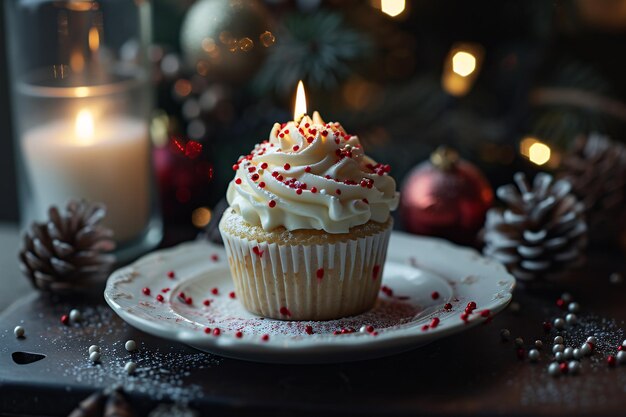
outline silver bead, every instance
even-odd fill
[[[542,349],[543,347],[543,342],[540,340],[535,340],[534,344],[537,349]]]
[[[125,364],[124,369],[128,375],[130,375],[134,373],[137,368],[137,364],[134,362],[130,361]]]
[[[571,359],[574,357],[573,352],[573,348],[569,347],[566,347],[563,352],[565,358],[567,359]]]
[[[556,336],[554,339],[554,344],[563,344],[564,342],[564,340],[562,336]]]
[[[505,328],[500,330],[500,336],[503,341],[508,341],[510,338],[511,334],[509,330]]]
[[[581,359],[583,356],[583,352],[582,354],[581,349],[577,348],[573,350],[573,357],[576,359]]]
[[[524,341],[523,338],[519,337],[517,337],[514,341],[514,342],[517,347],[522,347],[524,345]]]
[[[564,346],[563,344],[555,344],[553,347],[552,352],[555,353],[559,352],[563,352],[565,347]]]
[[[573,299],[572,295],[571,294],[566,292],[561,295],[561,299],[565,302],[568,303],[572,301]]]
[[[624,348],[626,348],[626,338],[624,341],[623,339],[621,346]]]
[[[581,346],[580,351],[582,355],[583,356],[587,356],[591,354],[592,353],[592,349],[589,343],[585,343]]]
[[[569,373],[574,375],[579,373],[580,372],[581,366],[580,362],[573,360],[568,363],[568,371]]]
[[[621,274],[616,272],[617,273],[612,273],[609,277],[609,282],[612,284],[621,284],[623,281],[624,280],[622,275]]]
[[[536,349],[530,349],[528,353],[528,357],[531,362],[535,362],[539,360],[540,356],[540,352]]]
[[[563,329],[565,326],[565,321],[561,318],[556,318],[553,323],[554,327],[558,329]]]
[[[21,326],[16,326],[14,329],[14,333],[15,337],[20,338],[24,337],[25,331],[25,329]]]
[[[99,362],[101,358],[101,354],[99,352],[95,351],[89,355],[89,360],[94,363],[95,363]]]
[[[577,324],[577,317],[575,314],[571,313],[570,313],[566,315],[566,321],[568,325],[573,325]]]
[[[556,352],[554,355],[555,360],[560,363],[560,362],[564,362],[565,358],[563,352]]]
[[[88,350],[89,354],[93,353],[94,352],[100,352],[101,349],[100,348],[98,345],[91,345]]]
[[[77,323],[81,321],[82,321],[82,315],[80,311],[76,309],[72,309],[69,314],[69,318],[71,322]]]
[[[598,344],[597,343],[597,339],[593,336],[589,336],[586,340],[586,342],[590,343],[594,345]]]
[[[622,351],[624,350],[617,352],[616,357],[618,363],[621,364],[626,364],[626,351]]]
[[[568,311],[571,313],[577,313],[580,311],[580,307],[579,303],[575,302],[571,302],[573,303],[569,303],[568,307]]]
[[[552,362],[548,367],[548,371],[549,375],[556,377],[560,375],[561,371],[560,370],[559,364],[556,362]]]
[[[125,348],[128,352],[132,352],[136,350],[137,348],[136,342],[133,340],[127,340],[125,344]]]

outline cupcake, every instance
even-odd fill
[[[389,238],[393,223],[389,212],[397,207],[399,198],[394,179],[388,175],[391,167],[375,162],[365,155],[357,137],[346,133],[339,123],[325,123],[316,111],[311,118],[305,115],[299,122],[275,123],[268,140],[258,144],[250,154],[240,158],[233,167],[236,174],[227,191],[228,207],[219,225],[238,297],[248,311],[264,317],[293,320],[329,320],[362,313],[374,306],[380,286]]]

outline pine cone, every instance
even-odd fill
[[[571,184],[565,180],[554,181],[551,175],[544,173],[537,174],[531,189],[523,173],[517,173],[514,178],[519,190],[512,184],[499,187],[496,195],[506,204],[507,208],[493,208],[488,211],[484,234],[485,246],[482,253],[503,263],[518,280],[528,282],[535,280],[551,280],[557,278],[566,270],[583,262],[587,227],[583,216],[584,207],[571,192]]]
[[[573,191],[581,200],[585,207],[592,241],[613,243],[626,226],[626,147],[620,143],[613,141],[608,137],[595,133],[578,137],[569,153],[564,156],[558,177],[566,179],[572,183]]]
[[[102,253],[115,249],[115,244],[112,240],[112,231],[98,224],[106,216],[106,208],[101,204],[91,204],[84,201],[70,201],[67,205],[65,215],[61,214],[55,205],[49,208],[49,219],[47,223],[33,223],[25,235],[22,248],[19,254],[21,270],[31,281],[35,287],[45,291],[62,292],[86,288],[105,279],[115,261],[114,255]]]

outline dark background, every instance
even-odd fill
[[[0,221],[16,221],[18,218],[18,208],[12,141],[11,118],[9,101],[8,84],[8,74],[6,60],[6,49],[4,25],[4,9],[0,6],[0,36],[2,40],[0,44],[0,80],[0,125],[3,133],[0,139]]]
[[[180,35],[194,2],[189,0],[155,0],[153,9],[155,42],[162,54],[154,60],[157,107],[167,117],[169,138],[195,139],[203,145],[202,156],[193,162],[183,161],[160,149],[162,165],[157,167],[166,222],[188,224],[194,209],[203,206],[213,207],[223,195],[232,174],[230,166],[237,156],[246,153],[254,144],[266,138],[273,122],[289,119],[295,85],[284,81],[281,65],[272,66],[270,58],[291,58],[283,52],[286,38],[297,44],[307,59],[314,59],[321,47],[332,48],[332,42],[324,43],[322,36],[328,31],[320,19],[331,16],[342,20],[338,30],[357,32],[358,38],[370,46],[363,56],[341,58],[347,69],[332,86],[318,82],[312,65],[297,69],[299,77],[305,80],[309,101],[329,119],[340,120],[349,131],[359,135],[369,154],[392,165],[398,183],[439,144],[452,145],[484,172],[493,186],[510,182],[513,171],[534,171],[538,169],[519,154],[519,140],[529,135],[552,145],[554,154],[566,150],[578,135],[595,131],[606,133],[623,142],[626,116],[605,111],[588,100],[573,102],[564,99],[548,100],[536,99],[548,90],[559,89],[623,106],[626,90],[626,35],[626,4],[623,0],[433,1],[407,1],[409,8],[396,19],[384,15],[367,1],[258,0],[277,39],[264,61],[253,62],[256,73],[235,80],[221,74],[200,77],[188,63]],[[18,215],[6,69],[0,72],[0,121],[4,133],[0,143],[0,220],[16,220]],[[475,83],[467,95],[454,98],[441,89],[441,76],[450,48],[458,42],[473,42],[486,51]],[[218,105],[212,110],[190,118],[185,113],[184,106],[212,87],[220,92]],[[183,64],[176,74],[162,74],[162,55],[172,55]],[[200,88],[184,98],[173,93],[177,82],[199,81]],[[345,93],[352,86],[366,93],[355,106]],[[0,45],[0,68],[7,69],[4,38]],[[193,29],[212,35],[209,23]],[[227,22],[227,28],[236,31],[241,20]],[[0,33],[4,37],[4,18],[0,20]],[[556,170],[555,163],[540,169]],[[200,134],[191,127],[204,126]]]

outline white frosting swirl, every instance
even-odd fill
[[[305,115],[299,123],[275,124],[268,140],[256,145],[251,154],[241,157],[233,167],[236,171],[235,179],[228,185],[227,201],[249,224],[262,226],[267,232],[283,225],[287,230],[308,229],[324,230],[329,233],[347,233],[351,227],[364,224],[371,220],[378,222],[387,222],[391,211],[397,208],[399,197],[394,179],[388,175],[389,165],[378,164],[364,154],[357,137],[347,134],[339,123],[325,123],[316,111],[312,119]]]

